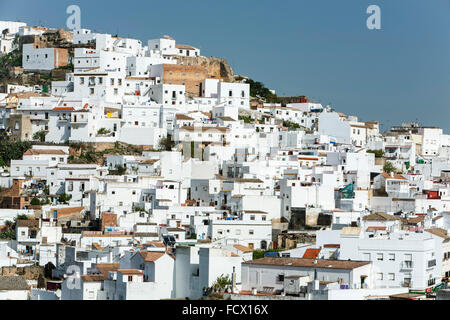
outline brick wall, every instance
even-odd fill
[[[207,70],[203,67],[199,66],[170,65],[169,65],[164,65],[163,80],[163,84],[169,84],[180,85],[184,84],[186,89],[186,94],[196,96],[201,96],[202,85],[201,85],[204,79],[208,78]]]
[[[54,68],[58,68],[63,66],[67,66],[68,64],[68,62],[69,54],[67,49],[57,48],[55,48],[55,55]]]

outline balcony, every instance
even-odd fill
[[[404,270],[413,269],[413,261],[403,261],[401,264],[401,269]]]

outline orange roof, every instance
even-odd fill
[[[194,119],[186,115],[182,114],[176,114],[176,119],[179,120],[194,120]]]
[[[392,176],[389,174],[385,172],[383,172],[382,175],[384,178],[389,179],[406,180],[408,180],[405,177],[399,174],[395,174]]]
[[[306,250],[302,258],[305,259],[315,259],[317,258],[319,253],[320,253],[321,249],[306,249]]]
[[[141,275],[143,274],[142,271],[135,269],[120,269],[116,271],[119,272],[125,275]]]
[[[120,264],[118,263],[98,263],[100,264],[96,264],[95,268],[103,274],[107,274],[110,271],[116,271],[120,268]]]
[[[177,46],[176,44],[176,48],[181,49],[195,50],[195,48],[189,45],[178,44]]]
[[[43,154],[52,155],[68,155],[63,150],[57,149],[29,149],[23,154],[26,155],[39,155]]]
[[[95,250],[99,250],[101,251],[105,248],[101,246],[97,243],[93,243],[92,246]]]
[[[72,107],[57,107],[53,108],[53,111],[72,111],[76,110]]]
[[[241,245],[237,244],[233,246],[234,248],[238,250],[246,253],[251,252],[253,252],[253,250],[248,247]]]
[[[164,256],[165,252],[149,251],[140,251],[139,253],[143,258],[145,262],[154,262],[163,256]]]
[[[103,227],[113,227],[117,226],[117,214],[102,213],[102,215],[101,222]]]
[[[161,241],[149,241],[151,242],[144,243],[143,246],[156,247],[160,248],[164,248],[167,246]]]
[[[375,226],[369,226],[366,231],[373,230],[385,230],[388,228],[384,227],[378,226],[379,227]]]
[[[60,219],[64,217],[67,217],[80,215],[83,210],[85,210],[85,208],[83,207],[68,207],[66,208],[59,208],[51,209],[52,212],[56,211],[57,213],[57,218]]]

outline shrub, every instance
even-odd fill
[[[37,206],[41,205],[41,201],[37,198],[35,197],[31,200],[30,204],[33,206]]]

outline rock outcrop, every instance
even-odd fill
[[[206,68],[209,77],[220,79],[226,82],[234,82],[235,78],[234,72],[231,67],[226,60],[222,58],[212,57],[202,57],[204,56],[196,57],[190,57],[176,56],[175,58],[179,64],[190,66],[201,66]]]

